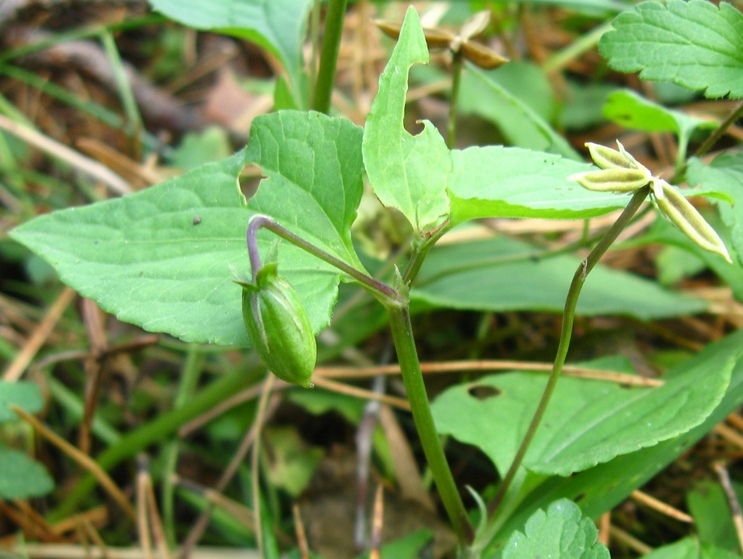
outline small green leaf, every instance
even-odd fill
[[[186,2],[179,0],[150,0],[152,7],[170,18],[195,29],[212,30],[249,40],[267,49],[280,59],[294,82],[298,82],[302,67],[301,45],[304,39],[304,30],[312,0],[190,0]]]
[[[703,120],[665,107],[641,96],[632,90],[620,90],[610,95],[604,108],[604,113],[607,118],[629,129],[640,130],[650,132],[673,132],[678,138],[677,165],[679,169],[686,158],[689,140],[696,129],[715,128],[718,124],[712,120]]]
[[[743,26],[743,15],[731,3],[721,2],[719,6],[704,0],[669,0],[665,3],[651,1],[642,3],[616,17],[613,23],[615,29],[602,36],[599,45],[600,51],[613,69],[624,72],[640,72],[640,78],[657,81],[670,81],[693,90],[704,90],[705,97],[712,98],[726,97],[743,98],[743,35],[740,31]]]
[[[671,132],[684,137],[686,142],[694,130],[700,127],[714,128],[717,124],[713,121],[706,121],[666,107],[643,97],[634,91],[625,89],[611,93],[608,97],[603,110],[605,116],[614,122],[629,129],[651,132]]]
[[[727,498],[718,480],[702,480],[695,484],[694,488],[687,493],[686,500],[689,512],[694,519],[695,532],[698,536],[701,543],[711,544],[731,552],[740,552],[740,547],[733,518],[730,512],[730,506]],[[743,486],[737,482],[733,482],[733,488],[739,500],[743,495]]]
[[[33,460],[27,455],[19,451],[0,446],[0,488],[0,498],[7,500],[26,499],[46,495],[54,489],[54,482],[44,467],[39,463]]]
[[[592,519],[584,517],[579,507],[565,498],[549,505],[547,511],[539,509],[527,520],[524,532],[516,531],[510,537],[503,552],[503,559],[531,559],[539,557],[548,557],[578,559],[609,559],[610,555],[608,549],[602,544],[597,542],[598,531]]]
[[[428,63],[428,51],[419,18],[412,6],[407,12],[399,37],[391,58],[380,78],[379,91],[373,103],[365,125],[363,144],[363,156],[366,172],[376,195],[385,206],[399,209],[410,222],[418,235],[423,236],[439,228],[449,214],[449,201],[446,191],[446,181],[451,169],[451,156],[443,138],[430,122],[423,120],[423,130],[414,137],[404,129],[403,124],[408,75],[413,64]]]
[[[41,410],[43,406],[43,399],[39,387],[35,384],[28,382],[12,382],[0,381],[0,423],[8,421],[14,421],[19,418],[10,408],[11,404],[17,406],[32,414]]]
[[[289,426],[276,426],[265,430],[264,434],[267,453],[270,457],[267,471],[269,479],[273,486],[282,488],[294,498],[298,497],[308,485],[324,453],[321,447],[306,447],[295,427]]]

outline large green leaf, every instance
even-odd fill
[[[614,383],[566,377],[559,381],[540,427],[524,459],[524,466],[529,470],[544,474],[568,475],[685,433],[703,421],[719,403],[728,385],[734,360],[732,356],[723,361],[705,361],[685,369],[658,388],[627,388]],[[492,460],[500,472],[505,472],[512,460],[547,383],[546,374],[539,377],[526,373],[508,373],[485,377],[471,383],[455,386],[442,393],[434,402],[433,411],[437,426],[441,432],[478,447]],[[465,413],[469,421],[460,421]]]
[[[296,233],[309,236],[327,251],[357,266],[345,225],[352,220],[361,192],[361,130],[345,119],[333,119],[317,113],[281,112],[260,117],[252,125],[249,147],[226,160],[200,167],[180,177],[130,196],[81,208],[73,208],[42,216],[11,231],[11,236],[31,248],[55,267],[63,281],[120,318],[151,331],[168,333],[185,341],[247,346],[248,342],[241,315],[241,288],[231,280],[249,274],[245,237],[248,219],[255,211],[271,216]],[[282,243],[279,252],[279,270],[293,285],[307,311],[314,329],[319,331],[328,321],[337,293],[338,271],[304,252]],[[240,171],[247,162],[260,165],[267,178],[247,206],[236,182]],[[266,232],[260,237],[264,250],[276,240]]]
[[[448,183],[451,200],[452,223],[457,224],[472,219],[487,217],[585,218],[607,213],[625,206],[629,198],[611,193],[601,193],[587,190],[567,178],[571,174],[589,170],[591,166],[555,155],[518,148],[507,148],[500,146],[487,146],[452,151],[453,171]]]
[[[730,413],[743,403],[743,329],[716,343],[711,344],[691,360],[669,371],[665,377],[669,382],[678,375],[684,375],[691,371],[714,367],[720,363],[728,363],[732,358],[735,362],[730,383],[721,402],[703,422],[692,429],[673,438],[629,454],[619,456],[613,460],[577,474],[567,479],[557,476],[550,478],[527,497],[503,526],[500,533],[503,540],[515,529],[519,528],[534,511],[557,499],[566,498],[576,501],[587,516],[596,518],[622,501],[635,489],[643,485],[711,430]],[[699,379],[701,390],[706,390],[703,377]]]
[[[312,0],[190,0],[185,2],[181,0],[150,0],[152,7],[170,18],[195,29],[214,30],[245,39],[260,45],[276,55],[282,62],[293,80],[297,80],[302,68],[302,56],[301,49],[307,17]]]
[[[496,311],[531,310],[562,312],[570,282],[580,262],[579,258],[569,255],[542,257],[542,250],[525,242],[503,237],[496,237],[491,239],[438,246],[432,250],[423,266],[411,295],[414,301],[434,306],[463,309]],[[588,277],[578,303],[578,314],[589,316],[612,314],[630,315],[645,320],[702,312],[707,305],[701,300],[677,294],[662,288],[656,283],[622,271],[611,269],[598,265]]]
[[[446,192],[446,179],[451,170],[451,160],[449,151],[442,137],[430,122],[424,121],[422,131],[414,137],[404,129],[403,124],[408,75],[411,65],[428,62],[428,51],[419,18],[412,6],[407,12],[398,40],[390,60],[380,78],[379,90],[366,121],[363,143],[363,155],[365,168],[375,194],[385,206],[399,209],[412,224],[416,232],[423,235],[438,228],[448,215],[449,201]]]
[[[721,2],[719,6],[704,0],[669,0],[665,3],[644,2],[616,17],[613,23],[615,29],[602,36],[599,45],[601,54],[607,59],[611,67],[622,72],[640,72],[640,77],[647,80],[670,81],[693,90],[704,90],[705,96],[715,98],[728,95],[733,98],[743,98],[743,15],[731,3]]]
[[[503,552],[503,559],[531,559],[539,557],[548,557],[578,559],[609,559],[610,555],[608,549],[602,544],[597,542],[598,531],[592,520],[583,516],[579,507],[574,503],[566,499],[562,499],[549,505],[546,511],[539,509],[527,520],[524,532],[517,531],[512,534]]]

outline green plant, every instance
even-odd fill
[[[281,111],[255,119],[247,147],[228,159],[207,165],[133,196],[45,215],[17,228],[10,235],[52,263],[64,281],[123,320],[191,342],[249,346],[241,313],[246,313],[250,336],[262,358],[283,378],[305,384],[316,353],[306,330],[317,333],[330,322],[340,282],[355,283],[371,293],[386,311],[422,448],[464,557],[493,556],[499,548],[509,559],[554,552],[576,557],[605,557],[609,553],[595,542],[595,530],[588,519],[608,509],[679,454],[743,400],[742,338],[737,332],[670,370],[662,387],[625,389],[611,383],[559,378],[567,353],[581,288],[595,266],[612,286],[630,281],[599,268],[598,261],[649,195],[685,236],[670,228],[655,236],[709,260],[711,267],[727,278],[740,272],[741,235],[732,235],[732,258],[717,234],[673,186],[654,176],[626,151],[589,146],[598,169],[572,159],[571,149],[541,120],[525,110],[536,131],[555,153],[497,146],[452,150],[429,122],[414,136],[402,127],[410,67],[428,61],[428,50],[416,12],[410,9],[364,128],[317,112]],[[532,275],[539,265],[577,268],[567,295],[558,355],[550,378],[537,380],[523,373],[490,376],[448,389],[430,406],[419,364],[411,322],[411,300],[442,305],[453,286],[472,290],[465,277],[472,270],[464,253],[452,265],[445,249],[434,247],[444,234],[473,220],[488,217],[591,218],[622,208],[623,213],[582,261],[508,241],[468,247],[494,255],[497,270],[507,278],[509,263]],[[740,96],[741,48],[710,44],[743,20],[741,13],[725,3],[719,9],[700,0],[671,0],[666,6],[647,2],[619,16],[599,46],[613,67],[630,72],[641,68],[648,79],[669,79],[714,95]],[[740,159],[733,152],[708,165],[685,156],[690,134],[702,125],[631,95],[613,97],[613,108],[629,126],[634,120],[678,134],[680,146],[675,178],[702,184],[710,195],[739,201]],[[412,232],[403,257],[375,277],[356,252],[351,230],[362,195],[363,171],[382,204],[403,214]],[[491,503],[475,495],[480,521],[474,526],[444,455],[439,434],[447,434],[481,448],[503,476]],[[700,302],[670,295],[665,308],[660,294],[646,307],[641,297],[652,289],[644,284],[621,310],[653,316],[699,310]],[[287,310],[295,324],[263,325],[254,310],[262,291],[277,288],[284,294],[292,290]],[[692,50],[652,59],[635,44],[667,27],[668,16],[673,14],[675,46],[694,44]],[[235,184],[242,167],[257,164],[265,177],[257,193],[247,201]],[[269,348],[276,332],[293,325],[292,348]],[[739,207],[720,206],[724,223],[735,232],[740,230]],[[720,24],[701,39],[690,35],[701,18],[713,18]],[[719,75],[705,66],[701,81],[694,60],[718,55]],[[301,81],[289,61],[294,48],[278,49],[295,84]],[[249,237],[250,259],[245,256],[244,235],[248,223],[263,225]],[[474,396],[473,387],[488,387],[505,395],[495,398]],[[550,548],[550,542],[565,541],[565,534],[578,534],[576,546]],[[546,277],[542,268],[528,296],[536,300]],[[234,273],[251,277],[256,286],[232,282]],[[89,491],[89,484],[66,503],[71,508]],[[626,363],[605,363],[603,367],[629,373]],[[709,136],[715,139],[733,119],[737,110]],[[275,359],[273,354],[296,351],[291,360]],[[100,456],[108,468],[123,457]],[[277,254],[262,268],[258,254]],[[633,193],[630,201],[615,192]],[[738,47],[739,35],[727,39]],[[670,74],[668,60],[678,61]]]

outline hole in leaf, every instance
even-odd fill
[[[248,200],[256,194],[261,181],[265,176],[260,166],[253,164],[247,164],[242,169],[238,177],[240,188],[242,193]]]
[[[479,400],[485,400],[494,397],[498,396],[503,392],[496,387],[489,385],[474,385],[470,387],[469,386],[468,391],[469,395]]]

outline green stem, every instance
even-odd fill
[[[405,286],[411,286],[417,276],[426,257],[435,244],[445,232],[449,230],[448,221],[426,239],[422,241],[418,238],[417,245],[415,240],[411,257],[407,264],[402,276],[403,282]]]
[[[312,109],[327,114],[330,108],[338,54],[344,19],[347,4],[347,0],[329,0],[324,29],[324,33],[320,63],[313,99]]]
[[[444,507],[456,533],[461,547],[469,545],[473,537],[473,530],[446,459],[432,416],[415,345],[407,301],[387,304],[391,330],[403,379],[415,424],[424,453]]]
[[[712,133],[695,152],[695,157],[700,157],[709,151],[731,125],[743,115],[743,102],[741,102]]]
[[[650,191],[650,187],[646,186],[637,190],[626,207],[612,226],[576,270],[567,295],[564,311],[560,338],[553,368],[542,396],[531,422],[511,465],[495,497],[488,507],[489,515],[494,522],[494,514],[503,500],[520,467],[526,453],[542,419],[555,388],[567,356],[571,338],[576,308],[579,296],[587,276],[639,209]]]
[[[174,500],[175,488],[173,479],[177,469],[180,447],[180,442],[175,439],[167,442],[164,448],[164,472],[162,478],[162,515],[166,539],[171,548],[175,547],[177,542],[176,533],[176,518]],[[180,376],[178,390],[173,405],[175,409],[188,405],[196,393],[200,375],[203,369],[204,359],[197,346],[191,345],[188,351],[182,373]]]
[[[463,57],[460,51],[453,53],[452,72],[452,85],[450,98],[449,117],[448,123],[447,144],[450,149],[454,149],[456,142],[457,108],[458,96],[460,88],[463,61]]]

